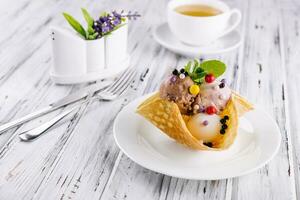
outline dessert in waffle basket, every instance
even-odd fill
[[[225,79],[216,79],[224,73],[226,68],[225,64],[217,60],[210,60],[199,63],[196,59],[193,62],[189,61],[185,67],[179,70],[175,69],[170,77],[161,84],[159,92],[148,98],[137,107],[137,112],[148,120],[154,125],[171,138],[179,143],[196,150],[221,150],[226,149],[231,146],[235,139],[237,134],[239,117],[254,108],[249,102],[228,87]]]

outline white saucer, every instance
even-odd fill
[[[57,84],[75,84],[94,81],[101,79],[109,78],[113,77],[117,75],[129,67],[130,61],[130,57],[131,56],[127,55],[126,59],[117,65],[111,66],[108,68],[101,71],[90,72],[82,75],[80,76],[64,76],[55,74],[52,72],[50,72],[50,76],[53,81]]]
[[[279,149],[281,138],[278,126],[270,116],[260,109],[256,108],[240,119],[240,124],[237,138],[232,146],[227,150],[216,152],[191,150],[177,143],[168,137],[146,120],[135,112],[138,105],[152,94],[150,94],[135,100],[126,106],[118,115],[114,123],[114,137],[116,142],[122,151],[135,162],[144,167],[157,172],[176,177],[189,179],[206,180],[215,180],[240,176],[251,172],[263,166],[273,158]]]
[[[171,32],[167,23],[163,23],[155,28],[153,32],[154,39],[160,44],[166,48],[176,53],[181,54],[185,56],[192,57],[198,57],[202,55],[216,54],[223,53],[236,49],[241,44],[242,40],[241,36],[238,31],[233,31],[214,42],[210,45],[204,46],[191,46],[183,43],[176,38]]]

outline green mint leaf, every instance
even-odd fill
[[[199,63],[195,58],[194,61],[194,70],[196,70],[198,68],[199,64]]]
[[[195,73],[198,74],[203,72],[205,71],[201,68],[199,67],[195,69]]]
[[[192,63],[193,62],[189,61],[184,68],[187,73],[188,71],[188,74],[191,74],[191,69]]]
[[[206,72],[202,71],[203,72],[196,73],[192,73],[191,76],[192,79],[202,78],[206,76],[208,74]]]
[[[203,77],[201,78],[197,78],[193,80],[195,83],[199,84],[203,83],[204,79]]]
[[[86,9],[82,8],[81,8],[83,15],[88,25],[88,27],[92,27],[94,22],[94,20],[91,16]]]
[[[63,15],[67,21],[73,28],[76,31],[86,39],[87,39],[87,35],[85,30],[79,22],[70,15],[66,13],[63,13]]]
[[[226,65],[222,62],[217,60],[207,60],[209,61],[205,61],[200,64],[200,66],[207,74],[211,74],[210,73],[214,75],[215,77],[216,78],[220,76],[224,73],[226,69]]]
[[[199,63],[197,59],[194,59],[194,62],[198,67]]]

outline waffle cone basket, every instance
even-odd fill
[[[235,138],[236,138],[238,126],[238,117],[242,116],[245,113],[253,108],[251,104],[247,102],[244,98],[233,92],[230,99],[227,104],[224,110],[220,113],[220,117],[229,116],[229,120],[227,122],[228,127],[226,130],[225,134],[219,134],[217,138],[212,142],[212,147],[206,146],[202,140],[199,140],[191,134],[186,125],[187,122],[190,118],[190,116],[184,115],[181,114],[178,106],[174,103],[160,98],[159,94],[157,93],[147,99],[138,107],[137,112],[144,117],[167,135],[175,140],[180,143],[192,149],[199,150],[205,150],[214,151],[227,149],[233,143]]]

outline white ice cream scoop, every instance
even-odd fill
[[[209,142],[214,140],[218,135],[220,131],[221,127],[220,119],[221,119],[219,115],[213,114],[214,115],[209,115],[205,113],[200,113],[195,115],[188,121],[187,126],[189,130],[192,134],[195,137],[200,140],[202,140],[205,142]]]

